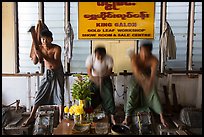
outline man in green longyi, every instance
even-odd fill
[[[158,59],[152,53],[152,42],[146,40],[141,42],[140,51],[138,54],[135,54],[134,50],[129,50],[128,53],[131,60],[131,64],[133,73],[133,77],[132,77],[128,87],[129,87],[126,105],[124,106],[125,112],[125,118],[123,122],[123,124],[131,125],[131,117],[135,115],[137,112],[146,111],[150,111],[149,107],[150,108],[158,114],[160,115],[160,120],[162,124],[166,127],[167,125],[163,117],[162,110],[162,108],[158,94],[156,90],[156,70],[158,62]]]
[[[94,54],[88,56],[86,60],[86,64],[88,76],[92,83],[91,84],[91,90],[93,93],[91,96],[91,105],[94,109],[99,105],[101,104],[103,109],[108,116],[110,117],[111,123],[111,124],[115,124],[114,116],[115,114],[115,104],[113,91],[112,80],[111,81],[110,76],[112,73],[113,63],[114,65],[113,59],[110,55],[106,54],[106,51],[104,46],[103,45],[101,46],[97,46],[94,52]]]

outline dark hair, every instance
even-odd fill
[[[150,52],[152,52],[153,46],[152,42],[148,40],[144,40],[143,42],[142,40],[140,45],[148,49],[149,49]]]
[[[44,36],[52,38],[52,32],[47,29],[43,29],[40,34],[41,37],[45,37]]]
[[[104,56],[106,53],[106,49],[105,48],[100,46],[101,47],[97,47],[95,50],[95,54],[97,52],[99,55]]]

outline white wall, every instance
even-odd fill
[[[7,105],[8,105],[16,101],[16,100],[20,100],[20,105],[22,105],[26,106],[26,107],[29,112],[30,108],[30,107],[33,103],[35,95],[36,89],[36,78],[34,77],[24,77],[20,76],[20,77],[15,76],[11,77],[5,76],[7,77],[2,77],[2,104]]]
[[[202,103],[202,75],[200,74],[198,78],[191,78],[184,74],[176,74],[172,75],[168,75],[167,77],[161,78],[159,80],[159,87],[158,91],[162,99],[162,102],[165,102],[164,94],[163,89],[163,85],[165,85],[169,87],[168,90],[171,105],[172,103],[173,105],[173,95],[171,89],[171,84],[175,84],[178,103],[179,104],[183,106],[196,106],[200,108]]]
[[[26,106],[28,112],[29,111],[30,111],[32,106],[33,106],[36,93],[38,90],[38,89],[42,76],[30,76],[32,77],[24,76],[2,76],[2,104],[4,105],[8,105],[16,101],[16,100],[20,100],[20,105],[25,106]],[[68,103],[68,90],[66,90],[66,85],[65,88],[65,105],[69,104]],[[73,79],[72,77],[69,79],[69,83],[71,84],[73,83]]]
[[[202,102],[202,74],[198,75],[198,78],[189,78],[187,75],[183,74],[170,74],[161,78],[158,78],[158,93],[161,99],[162,104],[165,104],[166,100],[165,99],[164,91],[163,90],[163,86],[167,86],[168,93],[170,101],[170,102],[173,106],[173,95],[171,87],[171,84],[175,84],[177,97],[178,103],[179,104],[183,106],[195,106],[199,108],[201,108]],[[126,99],[126,93],[123,99],[123,96],[121,96],[124,92],[124,87],[125,83],[123,82],[129,83],[130,79],[130,76],[125,77],[120,75],[121,76],[117,76],[114,80],[116,84],[116,90],[115,95],[116,101],[116,105],[123,104]]]
[[[198,80],[198,87],[197,91],[196,104],[197,109],[198,108],[202,108],[202,75],[199,75]]]
[[[171,83],[175,83],[176,85],[176,90],[178,101],[178,103],[182,105],[183,106],[196,106],[201,109],[202,101],[202,75],[200,74],[198,78],[190,78],[185,75],[172,75],[172,77],[167,77],[159,78],[158,83],[158,92],[160,96],[162,103],[165,103],[165,101],[163,89],[163,85],[171,85]],[[20,99],[20,105],[24,105],[26,106],[28,111],[29,111],[31,106],[33,105],[35,93],[37,90],[37,78],[38,77],[34,76],[29,79],[29,77],[13,77],[3,76],[2,79],[2,104],[7,105],[11,104],[13,102],[18,99]],[[123,86],[125,81],[128,83],[130,79],[129,75],[126,80],[125,79],[124,76],[118,75],[120,76],[114,77],[114,80],[115,86],[117,93],[115,91],[115,101],[116,105],[124,104],[124,102],[126,98],[126,96],[121,96],[124,92],[124,88]],[[65,105],[68,105],[69,96],[68,95],[68,89],[65,85]],[[73,77],[68,78],[70,84],[68,87],[70,88],[73,82]],[[172,93],[170,89],[169,94],[169,96],[172,103]],[[39,77],[40,81],[41,77]],[[29,90],[29,86],[31,87]]]

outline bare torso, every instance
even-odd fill
[[[139,55],[136,55],[136,64],[139,70],[141,71],[146,69],[147,68],[151,68],[152,65],[157,64],[157,60],[155,56],[151,55],[151,57],[150,55],[148,59],[142,60]]]
[[[41,51],[43,55],[43,59],[45,64],[45,66],[47,69],[51,69],[55,70],[58,69],[61,65],[61,47],[57,45],[53,44],[52,44],[48,46],[44,45],[40,46]]]

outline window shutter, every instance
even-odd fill
[[[87,57],[90,53],[90,47],[91,43],[90,40],[79,40],[78,37],[78,2],[70,2],[70,22],[73,28],[74,34],[73,50],[73,54],[72,59],[70,65],[70,72],[73,73],[86,73],[85,61]]]
[[[189,2],[168,2],[167,5],[167,21],[171,27],[172,30],[174,34],[176,43],[176,59],[168,60],[167,61],[165,65],[166,70],[167,69],[178,70],[186,70],[186,62],[187,44],[187,40],[188,22],[188,8]]]
[[[38,20],[38,3],[36,2],[18,2],[18,19],[19,25],[18,23],[19,37],[19,67],[20,73],[28,73],[26,72],[35,73],[36,71],[40,72],[40,64],[34,65],[31,59],[30,58],[30,51],[32,43],[32,41],[31,34],[27,32],[32,25],[36,25],[36,21]]]
[[[153,48],[152,52],[157,58],[159,61],[159,46],[160,32],[160,14],[161,6],[161,2],[156,2],[155,8],[156,6],[155,11],[155,24],[154,35]]]

